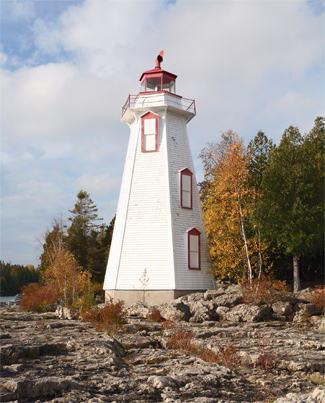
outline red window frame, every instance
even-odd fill
[[[195,270],[200,270],[201,268],[201,250],[200,235],[201,235],[200,231],[195,228],[194,228],[189,231],[188,232],[188,269]],[[197,240],[198,244],[198,252],[197,250],[198,256],[198,265],[194,264],[194,263],[191,258],[191,247],[190,242],[191,236],[194,236],[198,238]],[[199,267],[194,267],[197,266]]]
[[[191,209],[192,209],[193,201],[193,195],[192,197],[193,189],[193,173],[187,168],[180,171],[180,203],[182,208]],[[189,176],[190,178],[190,206],[188,206],[184,205],[183,190],[183,177],[185,176]]]
[[[154,152],[158,150],[158,115],[155,114],[151,112],[149,112],[147,113],[141,117],[141,137],[142,139],[141,144],[141,148],[142,152]],[[155,125],[155,149],[149,150],[145,150],[144,133],[144,121],[147,119],[154,119],[156,120]]]

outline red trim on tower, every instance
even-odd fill
[[[158,150],[158,115],[155,114],[151,112],[149,112],[147,113],[141,117],[141,151],[144,152],[154,152]],[[145,142],[144,135],[145,137],[144,128],[144,121],[147,119],[155,119],[155,134],[154,132],[155,138],[155,148],[148,150],[145,149]]]
[[[195,270],[200,270],[201,268],[201,254],[200,235],[201,233],[196,228],[192,228],[192,229],[188,231],[188,269]],[[191,244],[190,239],[191,241],[191,236],[197,238],[197,251],[193,249],[192,251],[191,249]]]
[[[151,70],[143,72],[139,80],[141,82],[141,84],[145,77],[143,76],[156,77],[164,76],[165,79],[171,79],[176,80],[177,76],[177,75],[174,74],[161,69],[162,68],[156,68]]]
[[[193,185],[193,173],[187,168],[186,168],[180,171],[180,203],[182,208],[191,209],[192,209],[193,203],[193,197],[192,193]],[[190,188],[189,190],[184,188],[184,176],[189,176],[190,178]],[[189,202],[191,203],[187,203],[184,199],[184,193],[189,191],[190,195],[190,199]]]

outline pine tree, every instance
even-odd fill
[[[69,210],[72,215],[69,219],[71,221],[71,225],[68,230],[67,246],[69,250],[75,257],[80,266],[91,273],[96,280],[102,280],[103,276],[101,272],[98,268],[98,259],[106,253],[102,249],[99,241],[100,235],[103,229],[98,223],[103,218],[99,218],[97,212],[98,210],[90,196],[86,191],[81,190],[78,194],[76,203],[73,210]]]
[[[253,201],[254,205],[252,209],[252,213],[250,219],[257,233],[258,243],[258,266],[259,264],[258,279],[261,276],[263,267],[264,265],[264,270],[267,268],[265,263],[268,262],[267,257],[270,254],[265,252],[267,251],[262,252],[262,243],[261,236],[262,218],[261,214],[262,198],[262,182],[264,173],[268,163],[268,158],[269,154],[275,147],[271,139],[270,141],[263,131],[259,131],[252,141],[251,140],[247,147],[248,159],[247,170],[248,168],[247,182],[247,186],[254,189],[255,197]],[[264,248],[268,246],[265,244]]]
[[[279,146],[270,153],[269,163],[265,171],[262,182],[263,200],[263,234],[271,241],[275,242],[284,253],[293,257],[293,287],[295,292],[300,289],[299,259],[306,254],[315,253],[316,248],[324,241],[322,228],[324,217],[324,121],[318,117],[315,122],[315,127],[304,139],[297,128],[291,126],[284,132]]]

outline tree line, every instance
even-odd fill
[[[100,221],[103,219],[97,216],[98,209],[88,193],[81,189],[77,196],[77,199],[73,209],[68,211],[72,214],[67,219],[71,223],[69,227],[61,217],[53,220],[52,227],[46,231],[45,237],[45,241],[42,246],[43,252],[40,257],[40,272],[46,272],[53,264],[61,251],[69,252],[74,258],[79,266],[84,270],[90,274],[92,281],[98,283],[102,283],[104,279],[108,256],[114,227],[115,216],[108,226]]]
[[[232,131],[222,134],[219,142],[207,144],[200,154],[204,169],[204,180],[199,184],[205,228],[208,239],[211,268],[216,277],[238,282],[251,282],[253,278],[270,273],[281,279],[288,279],[288,274],[293,272],[293,287],[295,291],[301,289],[300,278],[306,281],[323,276],[324,263],[324,155],[325,141],[324,118],[317,117],[313,129],[303,136],[297,127],[290,126],[283,134],[278,147],[261,130],[245,148],[243,139]]]
[[[0,288],[2,293],[8,295],[14,295],[18,293],[23,285],[30,283],[39,282],[39,270],[35,269],[33,265],[28,265],[26,266],[8,263],[1,261],[0,262],[1,275],[0,278]]]
[[[288,280],[293,273],[294,290],[300,289],[300,277],[305,281],[321,278],[324,268],[324,157],[325,139],[324,118],[318,117],[312,130],[302,137],[297,127],[290,127],[284,132],[278,147],[260,130],[246,148],[242,138],[231,130],[222,134],[220,141],[207,144],[200,154],[204,170],[204,179],[199,185],[205,229],[207,235],[211,270],[216,278],[238,282],[252,282],[252,278],[260,278],[262,274],[272,274],[275,278]],[[51,228],[47,230],[44,237],[38,271],[29,266],[24,267],[1,262],[1,291],[17,293],[22,285],[40,280],[53,287],[65,302],[73,303],[74,295],[87,294],[86,288],[95,283],[102,285],[104,278],[114,226],[115,216],[107,226],[98,215],[98,209],[87,192],[80,189],[73,209],[69,210],[68,225],[61,217],[53,220]]]
[[[55,288],[58,295],[72,303],[71,296],[82,292],[86,284],[93,286],[100,283],[99,289],[104,280],[108,256],[114,227],[115,216],[108,225],[102,222],[102,218],[98,217],[98,209],[88,193],[80,189],[73,209],[69,210],[70,214],[68,218],[69,225],[63,220],[62,216],[53,220],[50,228],[46,230],[44,238],[41,242],[42,252],[40,258],[40,264],[36,270],[33,265],[22,266],[1,262],[1,292],[8,294],[17,294],[23,285],[40,282],[44,284],[50,284]]]

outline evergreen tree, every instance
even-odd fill
[[[316,117],[313,129],[304,137],[303,148],[302,152],[303,156],[305,177],[304,186],[304,202],[309,206],[309,214],[312,219],[305,223],[308,229],[309,236],[307,240],[307,255],[314,256],[318,253],[322,253],[324,246],[324,188],[325,172],[324,168],[325,164],[325,119],[321,117]]]
[[[105,229],[103,236],[101,240],[103,247],[104,245],[105,253],[105,264],[107,264],[110,248],[112,240],[115,222],[116,216],[114,216],[114,217],[110,222],[109,226],[106,226]]]
[[[261,215],[262,193],[262,182],[264,173],[268,163],[268,158],[269,154],[275,147],[271,139],[269,140],[263,131],[259,131],[252,141],[251,140],[247,147],[248,159],[247,170],[248,168],[247,181],[247,186],[254,189],[255,196],[253,201],[254,205],[251,211],[251,214],[249,218],[253,227],[257,233],[258,243],[258,266],[259,264],[258,277],[260,278],[262,272],[262,268],[266,269],[265,261],[266,256],[263,256],[262,250],[261,233],[262,219]],[[270,255],[270,250],[267,254]]]
[[[51,230],[47,230],[44,244],[42,242],[43,252],[40,258],[41,261],[39,269],[44,273],[54,262],[59,253],[71,252],[77,261],[79,266],[88,271],[92,275],[92,280],[99,283],[103,282],[106,268],[108,255],[111,242],[115,218],[111,221],[109,226],[98,223],[103,219],[98,217],[97,208],[87,192],[82,190],[78,193],[76,202],[73,210],[69,210],[72,214],[69,218],[71,225],[68,229],[61,216],[53,221]]]
[[[81,190],[78,194],[76,202],[73,210],[69,210],[72,215],[69,219],[71,221],[71,225],[68,230],[67,246],[69,250],[75,257],[79,265],[90,272],[96,280],[102,279],[103,275],[98,267],[99,254],[104,256],[104,252],[101,247],[99,237],[102,230],[101,226],[97,223],[103,218],[99,218],[97,212],[98,210],[90,196],[86,191]]]
[[[297,128],[290,126],[285,132],[278,147],[270,152],[269,163],[264,173],[262,182],[263,200],[263,234],[271,241],[275,243],[285,254],[293,257],[293,289],[297,292],[300,288],[299,259],[307,254],[314,254],[317,246],[323,242],[323,233],[321,229],[324,217],[324,127],[323,120],[316,119],[314,128],[304,139]]]
[[[253,186],[259,194],[261,192],[261,187],[262,183],[263,175],[268,163],[268,158],[269,154],[275,147],[272,140],[268,139],[263,131],[259,131],[252,141],[250,141],[247,148],[247,152],[249,157],[247,166],[248,170],[248,179],[247,177],[248,186]]]
[[[0,265],[0,270],[1,274],[0,279],[0,287],[1,291],[7,294],[12,295],[19,293],[21,287],[29,283],[39,282],[39,271],[35,269],[33,265],[29,265],[25,266],[2,262],[1,260]]]

